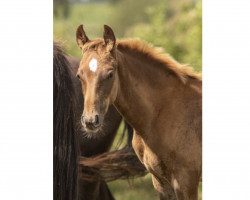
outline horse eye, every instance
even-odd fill
[[[113,76],[113,72],[112,72],[110,73],[109,74],[107,78],[107,79],[111,79]]]
[[[92,45],[91,48],[94,49],[95,49],[96,45]]]
[[[80,77],[78,73],[76,76],[80,81]]]

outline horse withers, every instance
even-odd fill
[[[104,25],[103,39],[90,40],[85,33],[81,24],[77,29],[76,34],[76,41],[83,54],[77,74],[82,86],[82,91],[85,97],[84,102],[84,112],[82,118],[82,122],[87,130],[96,134],[103,125],[103,120],[109,106],[113,104],[134,129],[133,139],[132,143],[138,157],[152,175],[153,184],[161,199],[195,200],[198,199],[198,187],[202,172],[202,81],[200,76],[192,72],[191,68],[180,64],[168,55],[164,54],[158,50],[138,40],[133,40],[117,41],[112,29],[108,26]]]

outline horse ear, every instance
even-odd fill
[[[76,31],[76,40],[77,44],[80,48],[81,50],[83,46],[86,42],[90,41],[89,40],[86,34],[85,33],[84,28],[83,30],[83,25],[81,25],[83,24],[79,25]]]
[[[113,31],[112,28],[107,25],[104,25],[104,29],[103,36],[106,46],[107,50],[111,52],[114,48],[115,47],[116,39]]]

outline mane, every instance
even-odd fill
[[[54,42],[53,45],[53,188],[54,188],[53,192],[54,200],[73,200],[77,199],[77,178],[78,171],[77,158],[78,154],[76,134],[75,127],[75,95],[73,85],[68,68],[69,64],[66,58],[61,45],[62,44]]]
[[[179,63],[175,60],[168,54],[164,53],[162,48],[155,48],[148,44],[138,39],[132,39],[128,40],[121,40],[117,41],[117,46],[118,50],[132,51],[145,56],[147,58],[164,65],[167,69],[177,76],[184,84],[186,83],[188,78],[190,78],[199,80],[203,79],[200,73],[199,74],[194,72],[192,67],[186,64],[181,64]]]

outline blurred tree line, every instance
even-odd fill
[[[70,10],[69,5],[70,2],[67,0],[53,0],[53,13],[54,17],[60,17],[58,16],[65,18],[67,18],[69,15]]]
[[[74,30],[78,24],[83,23],[94,31],[98,33],[93,35],[101,36],[101,32],[99,33],[99,26],[101,29],[104,23],[109,24],[113,29],[117,37],[122,38],[139,38],[152,44],[161,47],[178,61],[182,63],[188,63],[195,68],[196,71],[202,71],[202,0],[116,0],[54,0],[54,19],[54,23],[58,22],[59,19],[64,20],[64,26],[67,26],[67,20],[70,25],[74,25]],[[72,35],[72,39],[74,42],[74,32]]]
[[[157,46],[163,47],[165,51],[172,55],[177,61],[191,64],[197,71],[201,71],[202,67],[202,1],[184,0],[180,0],[176,1],[172,0],[162,1],[154,5],[146,7],[145,10],[148,21],[147,23],[142,23],[136,24],[128,29],[125,36],[130,37],[138,37]]]

